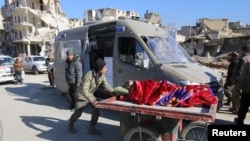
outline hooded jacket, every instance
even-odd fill
[[[112,92],[113,90],[113,89],[109,84],[105,76],[105,75],[98,76],[96,72],[93,70],[89,70],[85,75],[81,83],[77,93],[76,96],[76,100],[86,100],[90,102],[92,102],[96,100],[94,93],[101,84],[107,91]]]
[[[71,61],[66,60],[65,67],[65,74],[66,80],[68,84],[72,84],[79,85],[81,82],[82,77],[83,73],[82,69],[82,65],[80,61],[76,59],[75,59]]]

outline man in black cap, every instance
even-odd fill
[[[75,96],[77,89],[80,85],[81,81],[83,75],[82,66],[81,62],[75,57],[75,53],[74,50],[69,50],[66,52],[67,58],[65,65],[65,75],[67,83],[69,86],[69,95],[71,99],[70,106],[69,105],[68,109],[74,109],[75,107]]]
[[[90,121],[89,130],[88,129],[89,134],[99,135],[103,134],[102,133],[94,127],[96,126],[99,116],[99,109],[94,107],[98,102],[94,95],[94,93],[98,88],[98,87],[102,85],[109,93],[113,93],[113,89],[109,84],[105,76],[106,70],[107,72],[107,68],[106,64],[102,59],[98,58],[94,65],[94,69],[87,72],[83,78],[77,93],[76,96],[76,105],[74,113],[71,116],[69,120],[68,131],[69,133],[73,133],[75,132],[74,128],[74,124],[81,115],[84,108],[88,103],[91,103],[92,111],[92,116]]]

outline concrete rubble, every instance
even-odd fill
[[[213,19],[203,18],[197,20],[195,26],[183,26],[178,32],[179,38],[177,38],[178,41],[189,54],[193,57],[195,61],[205,66],[219,70],[225,75],[226,75],[229,63],[227,60],[227,55],[234,51],[238,52],[242,46],[250,44],[250,25],[243,26],[241,22],[231,22],[227,19]]]
[[[250,44],[250,28],[248,25],[244,26],[239,22],[231,22],[230,23],[228,19],[215,19],[201,18],[203,19],[198,19],[195,26],[183,26],[178,32],[179,35],[182,35],[182,39],[179,39],[180,44],[182,44],[185,50],[191,55],[205,56],[209,53],[211,56],[215,57],[230,53],[234,51],[238,51],[244,45]],[[185,39],[183,41],[183,37],[184,35]]]

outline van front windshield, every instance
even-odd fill
[[[174,39],[163,37],[159,37],[153,36],[155,37],[149,36],[151,37],[147,36],[147,43],[150,49],[155,56],[158,61],[163,64],[180,63],[189,63],[193,62],[191,58],[185,51]]]

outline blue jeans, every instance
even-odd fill
[[[15,79],[17,83],[22,83],[22,71],[19,71],[15,72]]]

